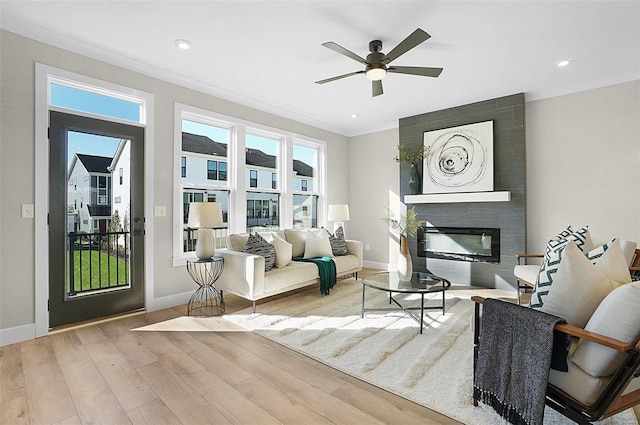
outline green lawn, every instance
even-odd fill
[[[80,251],[74,251],[74,268],[73,273],[75,290],[78,291],[81,283],[82,290],[95,289],[102,289],[125,284],[130,281],[129,276],[129,264],[122,259],[110,256],[105,253],[94,250],[84,250]]]

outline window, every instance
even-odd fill
[[[66,81],[64,84],[60,83],[50,83],[50,105],[82,112],[87,112],[110,118],[115,118],[138,123],[143,122],[142,111],[143,106],[141,102],[122,96],[104,94],[104,90],[98,90],[101,92],[91,92],[89,87],[73,87],[77,85]]]
[[[218,180],[218,170],[217,172],[218,162],[216,161],[207,160],[207,179],[210,180]]]
[[[189,203],[201,200],[205,202],[217,202],[223,204],[223,217],[231,232],[236,233],[277,230],[297,226],[318,226],[318,209],[324,195],[324,168],[325,143],[317,140],[300,139],[291,133],[211,112],[186,105],[176,103],[176,122],[178,126],[175,133],[174,179],[181,189],[174,203],[174,265],[184,265],[185,253],[192,250],[192,238],[187,227]],[[216,233],[219,246],[223,246],[226,233],[222,236]],[[178,175],[178,166],[182,172]],[[186,173],[187,161],[189,169]]]
[[[97,181],[98,181],[97,190],[97,205],[108,205],[109,194],[109,190],[108,183],[110,183],[111,178],[106,176],[98,176]]]
[[[221,204],[224,225],[228,224],[230,199],[227,178],[228,146],[231,135],[230,128],[219,125],[206,117],[189,114],[183,114],[181,122],[181,170],[182,218],[181,222],[182,230],[182,252],[190,252],[195,250],[196,234],[196,229],[191,229],[187,226],[188,222],[189,206],[191,202],[217,202]],[[216,241],[216,248],[224,248],[227,229],[215,229]],[[188,177],[186,170],[188,161],[190,169]]]
[[[123,168],[121,168],[123,167],[119,168],[119,184],[122,185],[123,185]]]

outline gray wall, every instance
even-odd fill
[[[410,239],[410,248],[415,271],[423,271],[427,268],[432,272],[458,283],[494,288],[506,289],[511,288],[515,254],[525,250],[525,162],[524,93],[400,119],[400,143],[414,149],[422,145],[424,132],[468,124],[493,120],[494,144],[494,191],[511,191],[511,202],[415,204],[419,218],[436,227],[478,227],[499,228],[501,232],[501,254],[499,263],[468,262],[417,257],[415,237]],[[409,164],[400,164],[400,192],[403,197],[408,192]],[[422,164],[419,175],[423,176]]]

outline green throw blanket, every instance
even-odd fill
[[[330,289],[336,284],[337,278],[337,273],[334,261],[329,257],[308,258],[306,259],[302,257],[293,257],[294,262],[295,261],[311,262],[316,264],[319,270],[320,282],[320,290],[322,295],[329,295]]]

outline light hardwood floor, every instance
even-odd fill
[[[315,424],[458,424],[454,420],[335,370],[250,332],[130,332],[131,329],[185,315],[186,307],[180,306],[151,313],[140,314],[70,329],[31,341],[0,347],[0,423],[9,425],[32,424]],[[250,302],[233,296],[225,296],[227,313],[250,307]],[[483,290],[471,292],[492,296],[505,295],[500,291]],[[299,296],[303,291],[288,296]]]

